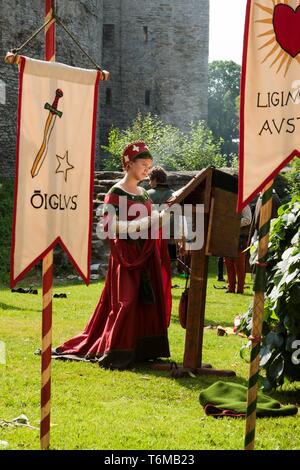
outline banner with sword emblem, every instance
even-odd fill
[[[15,196],[11,264],[11,283],[12,287],[40,260],[58,243],[63,247],[74,266],[88,285],[90,274],[91,238],[93,202],[94,155],[98,89],[100,72],[76,68],[53,62],[46,62],[21,57],[19,68],[19,100]]]
[[[238,207],[239,211],[270,181],[275,177],[284,166],[295,156],[300,157],[300,0],[248,0],[247,4],[241,89],[240,141],[239,200]]]

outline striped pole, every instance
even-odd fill
[[[40,435],[40,445],[42,450],[49,450],[50,442],[50,422],[51,400],[51,359],[52,337],[52,299],[53,277],[53,250],[49,250],[51,251],[44,257],[43,262],[42,282],[43,286],[43,301],[42,324],[42,350],[41,373],[41,412]],[[55,19],[47,25],[45,32],[45,60],[50,61],[55,61]],[[54,0],[45,0],[45,22],[53,16],[54,4]]]
[[[53,21],[50,22],[45,29],[45,61],[55,61],[56,47],[56,28],[55,19],[53,18]],[[55,0],[45,0],[45,23],[53,17],[53,14],[55,5]]]
[[[260,357],[259,356],[262,331],[264,307],[264,296],[266,289],[266,273],[270,223],[272,211],[272,194],[273,180],[263,189],[262,200],[262,204],[260,212],[259,233],[258,261],[256,267],[256,272],[254,288],[255,292],[253,306],[253,322],[250,340],[252,340],[248,389],[246,427],[245,440],[245,450],[253,450],[254,448],[256,417],[257,391],[258,387],[257,383],[258,377]]]
[[[51,359],[52,337],[52,295],[53,273],[53,249],[45,257],[43,260],[43,303],[42,326],[42,356],[41,371],[42,375],[41,394],[41,414],[40,435],[41,449],[45,450],[49,449],[50,443],[50,422],[51,400]]]

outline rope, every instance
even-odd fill
[[[55,14],[55,18],[58,24],[60,24],[60,25],[70,37],[77,46],[81,51],[93,64],[99,71],[102,71],[101,67],[97,64],[94,60],[82,47],[79,42],[68,29],[60,19]]]
[[[96,68],[98,70],[102,72],[102,69],[90,55],[83,48],[79,42],[65,25],[62,21],[56,14],[55,12],[54,12],[52,17],[47,21],[37,30],[19,47],[14,48],[10,51],[15,55],[21,52],[37,35],[49,25],[49,23],[53,22],[53,20],[57,22],[64,30],[81,51],[90,61]]]
[[[22,51],[40,32],[46,28],[51,21],[53,21],[53,18],[51,18],[46,22],[35,32],[19,47],[15,48],[14,47],[11,51],[14,55]]]
[[[187,274],[190,274],[191,272],[191,268],[184,263],[181,259],[177,257],[176,259],[182,266]]]

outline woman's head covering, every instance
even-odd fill
[[[138,140],[131,143],[127,145],[123,152],[122,156],[122,160],[123,166],[124,167],[131,161],[133,161],[137,158],[148,158],[153,159],[153,158],[146,144],[142,140]]]

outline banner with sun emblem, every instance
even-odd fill
[[[15,197],[12,245],[11,280],[12,287],[41,259],[58,243],[64,248],[74,266],[87,284],[89,282],[90,268],[93,191],[95,134],[98,95],[99,71],[80,69],[53,62],[46,62],[21,57],[19,72],[19,97]]]
[[[240,141],[239,200],[237,210],[241,210],[294,156],[300,157],[300,0],[248,0],[246,15],[241,90]]]

